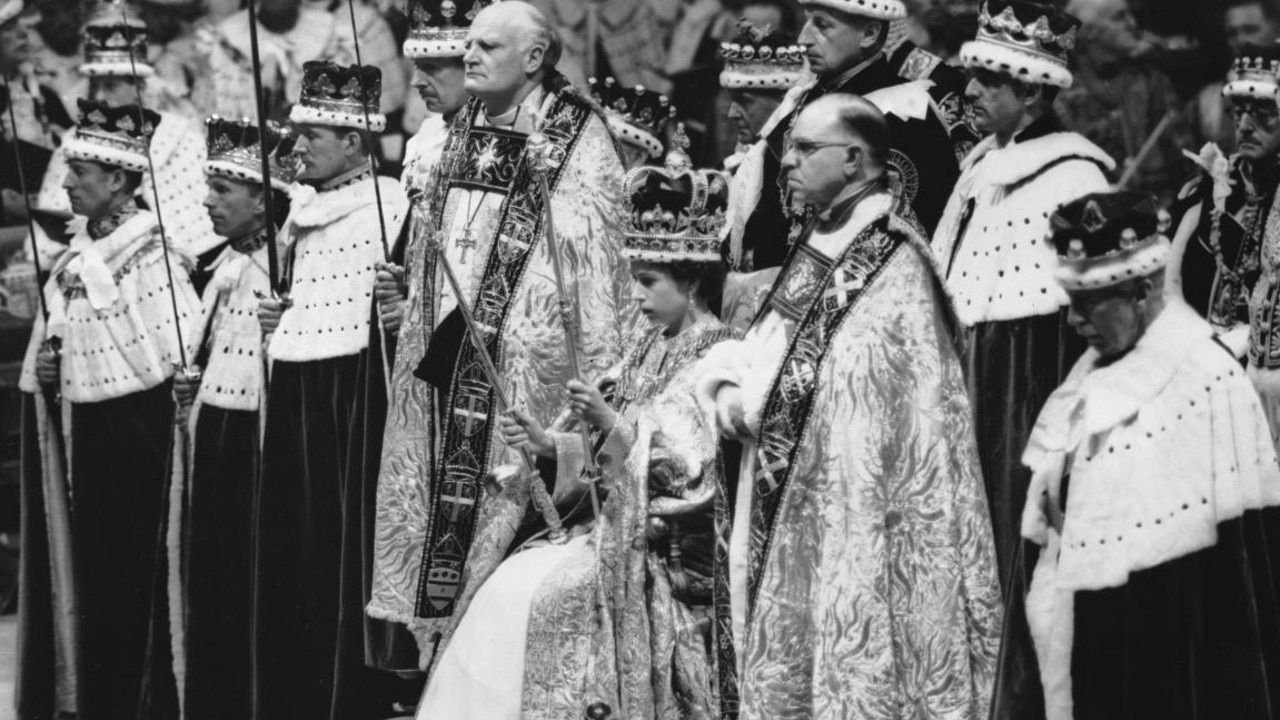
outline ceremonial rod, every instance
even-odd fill
[[[481,367],[494,391],[495,398],[505,411],[513,408],[503,388],[501,377],[484,343],[484,337],[481,333],[446,254],[443,242],[434,242],[434,247],[447,281],[455,296],[458,310],[464,321],[468,334],[481,362]],[[550,539],[557,544],[564,542],[566,538],[561,521],[544,483],[537,477],[530,482],[535,502],[548,525]],[[523,463],[531,474],[537,474],[536,464],[527,447],[521,446],[519,450]]]
[[[12,139],[14,159],[18,174],[19,186],[27,212],[27,223],[30,237],[32,260],[36,275],[36,283],[46,334],[46,345],[50,342],[47,335],[48,329],[49,312],[42,282],[39,254],[31,203],[19,144],[18,129],[14,107],[14,99],[8,75],[0,71],[5,91],[7,110],[12,128],[13,135]],[[50,349],[56,353],[56,349],[51,344]]]
[[[1129,163],[1117,185],[1117,189],[1124,189],[1136,176],[1140,168],[1154,150],[1159,140],[1167,130],[1175,118],[1176,112],[1171,110],[1165,114],[1141,147],[1138,152]]]
[[[151,135],[147,135],[142,91],[138,81],[136,62],[133,51],[132,34],[128,20],[127,4],[125,0],[112,0],[119,2],[126,40],[126,46],[135,90],[138,102],[138,113],[139,127],[145,138],[145,155],[151,178],[152,192],[155,204],[155,214],[160,235],[162,251],[174,319],[174,324],[182,372],[191,376],[192,372],[188,365],[182,330],[181,315],[178,308],[173,278],[172,264],[167,236],[163,223],[161,205],[158,190],[159,181],[156,175],[151,150]],[[156,131],[153,126],[152,135]]]
[[[275,210],[268,155],[264,90],[262,81],[256,9],[256,0],[247,0],[248,20],[250,28],[250,45],[258,128],[265,210],[267,217],[268,272],[272,289],[280,295],[287,293],[287,288],[283,287],[283,278],[280,272],[275,221]]]
[[[363,73],[363,65],[360,47],[359,34],[355,17],[353,0],[348,0],[350,22],[352,30],[357,69],[356,75],[362,95],[361,102],[365,124],[365,129],[372,144],[372,133],[368,107],[368,89],[365,85]],[[384,260],[390,262],[392,258],[387,234],[374,150],[372,147],[367,147],[370,167],[373,176],[373,184],[378,215],[381,241],[384,253]]]
[[[581,324],[580,303],[570,301],[565,279],[553,217],[547,174],[551,166],[549,154],[550,144],[545,135],[535,132],[528,138],[527,144],[530,166],[537,180],[545,209],[546,225],[546,239],[554,273],[565,336],[566,351],[571,375],[579,381],[583,381],[578,352]],[[585,457],[584,475],[589,486],[594,516],[600,517],[600,504],[595,482],[599,479],[599,469],[596,463],[589,429],[584,420],[580,428]]]

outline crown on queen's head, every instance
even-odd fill
[[[479,11],[497,0],[408,0],[406,13],[410,22],[409,34],[403,45],[404,54],[410,58],[426,58],[463,57],[466,49],[466,32]]]
[[[372,132],[381,132],[385,127],[386,120],[380,111],[381,85],[381,70],[374,66],[342,65],[329,61],[309,61],[304,63],[301,99],[291,110],[290,119],[294,123],[367,129]]]
[[[647,151],[650,157],[660,157],[664,151],[666,130],[676,111],[664,94],[646,90],[643,86],[623,87],[612,78],[606,78],[603,83],[592,77],[589,81],[590,92],[598,104],[604,109],[610,126],[622,139]]]
[[[63,145],[67,158],[74,160],[88,160],[140,172],[147,170],[150,139],[161,119],[157,113],[134,104],[114,107],[105,103],[81,98],[78,102],[80,117],[70,137]]]
[[[739,20],[737,34],[732,40],[722,43],[720,52],[725,64],[720,76],[720,84],[727,89],[784,91],[800,83],[805,78],[805,50],[795,43],[795,37],[775,31],[769,27],[761,29],[744,20]]]
[[[623,254],[627,258],[661,263],[684,262],[716,262],[720,260],[720,234],[724,225],[728,198],[728,178],[722,171],[694,168],[686,150],[689,143],[682,126],[677,126],[663,167],[642,166],[629,172],[625,178],[623,194],[627,212]]]
[[[1230,97],[1265,99],[1273,99],[1280,96],[1280,43],[1271,45],[1248,45],[1241,49],[1238,56],[1233,62],[1223,89],[1223,96]]]
[[[261,148],[258,125],[247,119],[236,121],[213,115],[206,120],[207,136],[207,159],[205,167],[206,174],[220,176],[241,182],[260,184],[262,179]],[[266,125],[266,141],[272,187],[285,192],[300,170],[299,160],[293,153],[295,139],[288,130],[269,121]]]
[[[1053,6],[1025,0],[985,0],[979,15],[976,39],[961,48],[961,60],[965,67],[986,69],[1004,74],[1021,81],[1037,84],[1070,87],[1073,78],[1068,66],[1070,52],[1074,49],[1080,22],[1076,18]]]

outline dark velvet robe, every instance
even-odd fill
[[[1093,720],[1207,720],[1212,719],[1269,720],[1280,716],[1280,535],[1280,508],[1246,511],[1242,517],[1219,524],[1217,545],[1130,575],[1129,582],[1119,587],[1075,594],[1075,637],[1071,670],[1075,718]]]
[[[807,91],[798,104],[802,108],[825,94],[839,92],[861,95],[907,82],[920,73],[935,84],[929,90],[934,105],[942,111],[919,120],[905,120],[893,115],[888,116],[895,176],[910,196],[912,209],[929,234],[935,230],[960,172],[959,161],[978,139],[964,119],[964,79],[956,69],[940,64],[930,67],[921,61],[931,58],[909,41],[903,43],[889,55],[882,54],[854,75],[833,80],[834,86],[818,85]],[[759,201],[744,230],[744,247],[753,254],[750,269],[758,270],[782,265],[787,256],[792,223],[783,213],[781,195],[786,189],[786,180],[779,163],[797,112],[782,120],[765,139],[768,146],[764,161],[764,186]]]

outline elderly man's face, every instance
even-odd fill
[[[1145,331],[1146,292],[1142,291],[1144,280],[1139,280],[1112,287],[1069,292],[1070,302],[1068,322],[1104,359],[1114,359],[1126,353],[1134,347]]]
[[[521,32],[522,26],[503,16],[495,6],[478,15],[468,34],[467,51],[464,57],[465,69],[465,91],[482,99],[514,92],[528,80],[530,69],[537,69],[531,58],[534,48],[530,37],[521,37],[528,32]]]
[[[1224,27],[1228,43],[1234,56],[1246,45],[1268,45],[1276,42],[1280,34],[1280,28],[1264,11],[1262,2],[1243,4],[1228,8],[1224,16]]]
[[[788,186],[797,202],[813,206],[821,211],[827,209],[843,189],[852,181],[864,151],[858,140],[841,127],[837,117],[811,106],[801,113],[792,131],[787,148],[781,160],[782,170],[786,173]]]
[[[845,72],[864,60],[880,31],[880,23],[820,7],[806,7],[806,20],[797,41],[805,50],[812,72],[821,77],[826,78]]]
[[[1229,108],[1233,118],[1236,138],[1240,156],[1252,162],[1273,159],[1280,155],[1280,111],[1275,100],[1242,98],[1231,98]]]
[[[412,83],[429,111],[440,114],[447,114],[460,108],[466,101],[467,95],[464,86],[464,64],[455,58],[424,58],[415,60],[415,68]]]
[[[736,133],[738,144],[752,144],[761,128],[781,102],[783,94],[778,92],[768,92],[744,90],[731,91],[731,103],[727,115]]]

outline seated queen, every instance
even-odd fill
[[[623,254],[631,261],[632,299],[652,325],[598,385],[570,381],[570,406],[548,430],[519,408],[503,418],[503,440],[536,458],[537,472],[501,467],[490,476],[493,508],[478,527],[455,628],[445,638],[417,716],[503,720],[530,717],[582,717],[588,707],[602,702],[626,719],[719,716],[712,647],[730,647],[729,639],[705,635],[705,627],[728,627],[728,599],[714,594],[716,534],[727,538],[725,486],[717,434],[689,399],[694,397],[692,367],[715,344],[733,335],[714,315],[725,273],[718,250],[728,184],[722,172],[693,169],[677,133],[663,168],[640,167],[627,174],[624,190],[629,212]],[[530,482],[545,482],[559,515],[550,519],[531,502]],[[600,475],[593,495],[586,481],[588,444]]]

